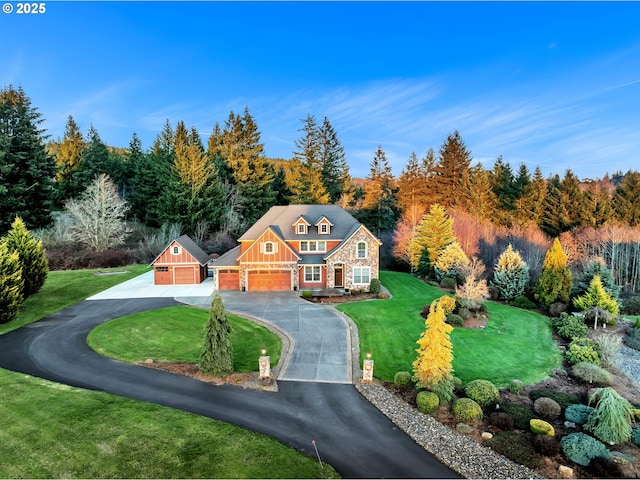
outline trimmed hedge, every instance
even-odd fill
[[[480,379],[469,382],[465,387],[465,394],[480,405],[485,407],[497,403],[500,397],[497,387],[491,382],[487,380]]]

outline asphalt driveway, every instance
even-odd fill
[[[243,316],[259,319],[273,326],[290,340],[290,352],[286,353],[278,374],[278,380],[332,383],[352,383],[351,348],[348,324],[335,310],[303,300],[297,292],[255,292],[221,291],[226,310]],[[118,299],[149,298],[174,298],[183,303],[208,308],[211,302],[213,291],[213,283],[210,277],[198,285],[153,285],[153,271],[151,271],[90,297],[89,301]]]
[[[311,441],[315,440],[323,459],[332,465],[342,476],[350,478],[458,478],[457,474],[440,463],[412,440],[362,397],[351,384],[280,381],[278,392],[265,392],[228,385],[217,386],[188,377],[120,362],[100,356],[86,345],[86,336],[96,326],[111,319],[137,312],[179,304],[171,298],[105,300],[84,301],[37,322],[0,336],[0,367],[79,387],[101,390],[118,395],[168,406],[241,426],[268,435],[312,456],[314,452]]]

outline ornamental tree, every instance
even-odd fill
[[[526,287],[529,280],[529,268],[522,258],[519,252],[514,250],[510,243],[507,248],[500,256],[494,270],[494,278],[492,283],[498,290],[502,299],[510,300],[524,293]]]
[[[534,295],[537,300],[547,307],[553,303],[557,302],[568,303],[572,287],[572,275],[567,265],[567,257],[557,237],[551,248],[546,254],[542,269],[541,275],[539,280],[534,288]]]
[[[605,260],[601,257],[596,257],[589,262],[584,269],[581,275],[579,275],[575,282],[572,293],[573,296],[578,296],[583,294],[588,290],[592,280],[596,274],[599,276],[603,287],[613,298],[617,299],[620,291],[620,286],[616,285],[613,276],[612,270],[607,267]]]
[[[6,323],[14,319],[19,309],[23,302],[23,285],[22,272],[20,264],[19,254],[15,251],[11,251],[4,241],[0,243],[0,324]]]
[[[216,293],[212,300],[209,319],[206,325],[206,330],[204,344],[200,356],[200,370],[205,374],[219,377],[228,375],[233,372],[233,354],[230,339],[231,326],[226,315],[223,300],[219,293]]]
[[[447,245],[455,241],[455,237],[453,231],[453,219],[447,215],[444,208],[438,204],[433,204],[430,208],[429,213],[425,215],[417,227],[415,241],[419,247],[421,252],[426,249],[427,254],[430,265],[433,266],[440,255]],[[413,264],[414,268],[418,268],[419,264]],[[421,260],[413,258],[412,262]]]
[[[12,228],[5,237],[4,240],[10,252],[17,252],[22,272],[23,286],[22,292],[24,299],[38,291],[43,285],[45,281],[49,270],[44,248],[41,240],[37,240],[27,229],[23,221],[20,217],[16,217],[11,226]]]
[[[619,305],[616,299],[609,293],[605,290],[603,284],[599,275],[595,275],[592,280],[586,293],[578,297],[574,298],[573,302],[575,307],[584,311],[593,307],[598,307],[610,313],[615,317],[619,312]]]
[[[441,304],[441,298],[432,302],[429,313],[425,321],[426,329],[421,335],[417,343],[420,347],[415,351],[419,354],[413,364],[414,377],[419,387],[435,391],[442,400],[444,396],[445,404],[452,398],[453,390],[453,369],[452,365],[453,357],[453,346],[449,336],[454,327],[445,322],[447,305],[446,301]],[[442,386],[446,386],[444,393]]]
[[[437,258],[434,264],[434,268],[436,275],[439,279],[446,277],[457,278],[462,276],[462,272],[469,264],[469,259],[458,242],[454,241],[445,247]]]

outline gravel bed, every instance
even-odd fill
[[[640,352],[623,345],[619,353],[617,367],[623,372],[640,387]]]
[[[428,415],[420,413],[378,384],[370,384],[356,383],[355,386],[364,397],[384,414],[396,425],[406,433],[418,444],[444,464],[466,478],[479,478],[483,479],[500,478],[524,479],[529,478],[543,478],[531,470],[510,460],[490,449],[452,430]]]

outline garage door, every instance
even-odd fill
[[[239,290],[239,272],[236,270],[217,270],[218,280],[218,290]]]
[[[174,267],[174,274],[175,284],[192,284],[196,283],[195,280],[196,276],[195,275],[195,267]]]
[[[248,271],[248,290],[254,291],[261,290],[266,290],[270,291],[277,290],[291,290],[292,286],[291,278],[291,272],[286,270],[263,270],[259,271]]]
[[[154,283],[157,285],[168,285],[172,283],[172,279],[168,267],[164,266],[156,266],[154,269]]]

